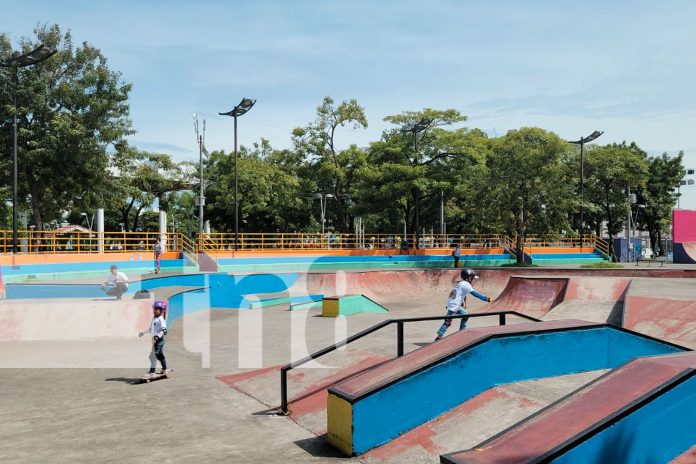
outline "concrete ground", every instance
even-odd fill
[[[167,340],[166,355],[175,372],[170,379],[140,385],[137,378],[147,370],[149,345],[146,339],[130,338],[28,342],[20,341],[0,342],[0,365],[15,359],[19,368],[23,361],[49,359],[55,368],[41,369],[7,368],[0,371],[0,462],[198,462],[216,460],[239,463],[276,462],[294,463],[359,462],[354,458],[343,457],[307,428],[268,410],[280,403],[279,384],[270,384],[253,396],[268,398],[265,404],[221,382],[215,377],[285,364],[390,317],[442,315],[446,295],[425,295],[415,298],[380,301],[392,311],[388,314],[361,314],[342,319],[318,318],[319,310],[287,312],[287,306],[242,311],[230,310],[206,311],[188,315],[174,323]],[[585,383],[599,373],[588,374],[512,384],[500,388],[506,400],[495,401],[472,417],[454,416],[441,424],[466,428],[464,439],[446,431],[441,436],[446,452],[473,445]],[[566,304],[548,319],[570,316],[595,320],[619,320],[614,305]],[[395,328],[387,328],[351,345],[351,349],[389,357],[396,355]],[[406,326],[406,352],[431,342],[441,321]],[[350,352],[341,350],[322,359],[323,368],[295,370],[307,381],[332,374]],[[470,319],[470,326],[497,325],[497,317]],[[422,453],[417,462],[435,462],[433,453]],[[373,455],[361,458],[365,462],[390,462]],[[469,310],[476,312],[485,304],[474,299]],[[133,354],[142,357],[142,368],[132,365]],[[68,369],[62,365],[76,365],[77,359],[88,368]],[[123,365],[119,368],[102,368],[106,365]]]
[[[0,462],[152,462],[201,462],[207,460],[222,460],[230,462],[312,462],[355,461],[337,455],[332,449],[317,443],[315,435],[286,418],[263,412],[268,407],[215,379],[217,375],[239,372],[239,349],[240,315],[260,314],[264,334],[262,367],[287,363],[301,351],[305,338],[293,340],[290,335],[291,325],[306,328],[307,350],[312,351],[333,343],[336,319],[320,318],[316,309],[299,316],[282,306],[249,311],[217,311],[196,313],[175,323],[168,338],[166,355],[175,372],[171,378],[147,384],[136,384],[138,377],[147,370],[149,347],[140,339],[101,339],[77,341],[0,342],[0,359],[15,359],[19,356],[63,358],[85,357],[95,368],[73,369],[2,369],[0,407]],[[184,332],[195,329],[192,319],[208,321],[210,329],[209,367],[201,367],[205,356],[187,351],[185,344],[193,345]],[[394,356],[395,352],[395,331],[390,329],[357,343],[355,347]],[[133,344],[142,350],[142,368],[100,369],[99,364],[132,349]],[[407,328],[408,350],[433,339],[438,322]],[[401,305],[393,304],[394,312],[403,315],[418,313],[441,314],[441,304],[427,306],[425,302],[410,301]],[[389,315],[361,314],[348,319],[344,332],[353,333],[376,323]],[[331,363],[333,358],[327,357],[324,362]],[[204,335],[198,344],[206,342]]]

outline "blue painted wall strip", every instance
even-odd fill
[[[490,340],[428,369],[411,376],[371,395],[356,401],[353,406],[354,446],[355,453],[361,453],[386,442],[415,427],[451,409],[493,386],[518,381],[616,367],[638,356],[674,353],[680,349],[607,327],[508,337]]]

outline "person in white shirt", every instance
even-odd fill
[[[161,371],[158,373],[164,375],[168,373],[166,358],[164,354],[165,338],[167,333],[166,322],[166,318],[167,302],[159,300],[154,302],[153,307],[153,318],[151,321],[150,326],[139,333],[139,337],[149,334],[153,334],[153,341],[152,350],[150,354],[150,367],[149,374],[154,374],[156,370],[156,364],[159,359],[161,366]]]
[[[115,296],[117,300],[121,300],[122,295],[127,292],[129,279],[124,273],[119,271],[116,265],[110,265],[110,271],[111,273],[108,279],[101,286],[103,290],[106,290],[107,295]]]
[[[447,310],[447,316],[458,315],[466,315],[466,300],[468,293],[483,301],[490,302],[492,301],[490,297],[481,294],[473,289],[472,284],[473,280],[479,277],[473,269],[466,268],[461,271],[461,280],[457,282],[450,292],[446,308]],[[445,318],[444,322],[437,332],[436,341],[442,338],[447,330],[452,325],[452,318]],[[460,323],[460,330],[465,330],[468,318],[463,316]]]

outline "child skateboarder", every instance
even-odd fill
[[[159,237],[155,240],[154,250],[155,270],[155,274],[159,274],[160,272],[162,250],[163,252],[161,242]]]
[[[487,302],[492,302],[491,298],[475,291],[472,286],[473,279],[480,278],[473,269],[466,268],[461,271],[461,280],[457,282],[450,292],[446,308],[447,310],[447,316],[458,315],[466,315],[466,299],[468,294]],[[444,322],[437,332],[436,341],[442,338],[447,330],[452,325],[452,318],[445,318]],[[459,330],[465,330],[467,322],[467,317],[462,317]]]
[[[156,364],[159,359],[162,369],[158,374],[165,375],[169,372],[164,353],[165,337],[167,333],[165,315],[168,304],[164,301],[159,300],[154,302],[153,307],[153,318],[148,328],[139,333],[139,337],[149,334],[153,334],[153,347],[150,356],[150,369],[148,375],[153,376],[156,370]]]

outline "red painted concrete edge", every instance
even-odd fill
[[[338,384],[331,388],[331,392],[349,400],[369,393],[376,390],[401,378],[406,377],[421,369],[464,350],[469,346],[493,336],[534,333],[540,333],[565,329],[573,329],[599,327],[604,325],[580,320],[558,320],[544,322],[528,323],[470,329],[453,334],[439,341],[430,344],[380,366],[368,372]]]
[[[623,409],[686,371],[696,369],[696,352],[676,354],[636,359],[604,376],[544,409],[538,414],[529,418],[472,449],[451,453],[446,456],[447,462],[461,463],[525,462],[544,455],[608,417],[617,413]]]

